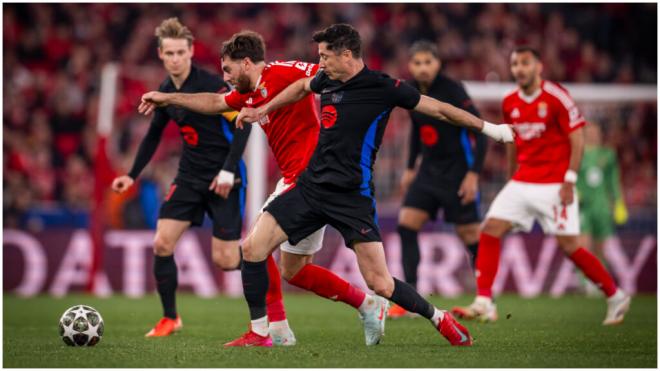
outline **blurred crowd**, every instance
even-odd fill
[[[407,47],[420,38],[436,41],[440,49],[444,73],[459,80],[509,81],[508,56],[514,45],[525,43],[536,47],[542,52],[546,78],[558,81],[594,83],[656,83],[656,13],[654,4],[193,4],[7,4],[3,5],[3,173],[4,227],[39,228],[45,225],[85,226],[92,201],[100,70],[108,62],[117,62],[121,70],[112,138],[108,150],[116,172],[127,171],[150,121],[136,114],[136,106],[142,93],[155,89],[166,75],[157,57],[154,29],[165,17],[176,16],[194,32],[195,63],[219,72],[219,43],[241,29],[252,29],[265,36],[268,59],[289,59],[316,60],[316,45],[310,42],[311,32],[333,23],[349,22],[361,32],[368,66],[396,76],[407,77]],[[604,126],[607,144],[616,147],[622,167],[626,198],[632,209],[656,206],[657,108],[655,104],[593,106],[583,109],[588,118]],[[169,125],[157,153],[134,191],[120,197],[112,194],[109,210],[112,224],[117,227],[150,227],[156,214],[153,206],[174,176],[181,146],[176,125]],[[398,204],[400,197],[396,185],[403,163],[408,126],[407,113],[395,112],[384,142],[376,175],[378,195],[386,204]],[[505,161],[500,148],[491,145],[483,181],[485,188],[501,185]],[[500,115],[497,105],[480,106],[485,117],[497,121]],[[272,160],[268,166],[274,180],[278,173]]]

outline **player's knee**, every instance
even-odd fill
[[[487,219],[484,223],[481,228],[480,232],[497,238],[502,237],[505,232],[506,232],[506,228],[499,222],[491,219]]]
[[[373,274],[375,275],[368,275],[365,279],[368,287],[378,295],[387,298],[391,297],[393,293],[394,289],[394,284],[392,278],[387,276]]]
[[[213,262],[216,266],[224,271],[231,271],[237,269],[239,265],[240,261],[240,257],[237,250],[233,253],[224,249],[214,253],[212,258]]]
[[[280,262],[280,272],[283,279],[288,282],[295,277],[298,272],[300,271],[301,267],[288,265],[283,263],[284,262]]]
[[[168,256],[173,254],[176,242],[161,235],[162,234],[157,234],[155,238],[154,237],[153,248],[154,254],[158,256]]]
[[[252,238],[248,237],[250,238],[245,239],[241,245],[241,249],[242,255],[244,260],[252,262],[261,261],[265,259],[265,257],[261,256],[257,250],[257,246],[252,242]]]
[[[564,253],[565,255],[569,256],[573,254],[578,248],[579,247],[577,238],[565,237],[558,237],[557,240],[558,240],[558,244]]]

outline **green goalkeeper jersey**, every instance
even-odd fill
[[[619,171],[617,158],[615,153],[612,149],[604,147],[591,147],[585,149],[578,178],[577,186],[580,202],[580,208],[585,208],[599,210],[603,213],[608,215],[612,215],[612,208],[616,200],[621,199],[621,192],[619,178]]]

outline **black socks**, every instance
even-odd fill
[[[433,316],[435,311],[435,307],[426,300],[410,285],[394,278],[394,290],[391,297],[389,299],[403,308],[410,312],[417,313],[430,320]]]
[[[160,297],[164,312],[164,316],[175,320],[177,316],[176,307],[176,300],[175,296],[178,283],[177,274],[177,268],[173,255],[167,256],[160,256],[154,255],[154,273],[156,281],[157,290]]]
[[[249,307],[251,321],[266,316],[266,297],[269,285],[269,280],[266,260],[259,262],[250,262],[243,260],[242,263],[241,269],[244,294]]]
[[[420,260],[420,253],[418,243],[418,231],[413,230],[400,225],[397,228],[401,241],[402,264],[404,272],[405,281],[412,286],[416,288],[417,280],[417,271]]]

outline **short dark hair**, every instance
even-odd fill
[[[426,40],[419,40],[414,43],[409,49],[409,57],[413,57],[416,54],[421,52],[430,53],[435,59],[439,59],[439,52],[438,48],[436,44],[430,41]]]
[[[513,53],[521,53],[528,52],[532,54],[536,59],[540,61],[541,60],[541,56],[539,51],[535,48],[531,46],[527,45],[521,45],[516,47],[513,51]]]
[[[338,54],[344,50],[349,49],[352,53],[354,58],[360,58],[362,53],[361,46],[361,39],[359,33],[351,25],[345,24],[334,24],[321,31],[317,31],[313,36],[313,41],[319,43],[324,42],[328,43],[328,49]]]
[[[259,33],[252,31],[242,31],[235,34],[228,40],[222,44],[221,56],[224,57],[226,56],[233,60],[237,60],[245,58],[250,58],[254,62],[260,62],[265,60],[265,44],[263,38]]]

